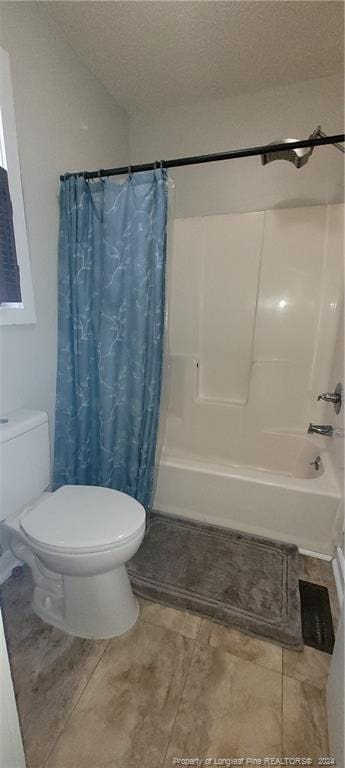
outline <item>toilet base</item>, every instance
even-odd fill
[[[60,594],[55,594],[40,585],[35,585],[32,600],[32,607],[35,613],[46,622],[74,636],[89,639],[107,639],[127,633],[135,624],[139,615],[139,605],[133,593],[125,565],[111,571],[93,576],[61,576],[62,588]]]

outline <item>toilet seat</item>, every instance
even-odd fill
[[[126,494],[112,489],[95,486],[72,486],[63,486],[35,506],[26,509],[20,519],[20,528],[31,541],[50,550],[57,550],[71,554],[96,552],[106,550],[128,542],[144,531],[145,525],[145,509],[139,502]]]

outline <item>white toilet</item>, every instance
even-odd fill
[[[131,588],[125,564],[137,551],[143,539],[145,530],[145,509],[139,502],[126,494],[107,488],[91,486],[63,486],[53,493],[45,492],[50,482],[48,419],[46,413],[22,410],[0,420],[0,517],[3,533],[7,534],[10,549],[15,558],[28,564],[31,570],[34,586],[31,607],[42,619],[70,634],[86,638],[107,638],[122,634],[129,630],[137,620],[139,608]]]

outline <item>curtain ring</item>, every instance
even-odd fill
[[[101,178],[101,174],[103,169],[99,169],[97,173],[99,181]]]
[[[129,178],[132,178],[132,166],[130,165],[128,165],[128,174]]]
[[[155,160],[153,164],[153,168],[155,172],[157,169],[157,161]]]

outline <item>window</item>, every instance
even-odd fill
[[[7,168],[3,159],[3,151],[1,152],[0,177],[0,302],[1,306],[6,306],[14,304],[17,306],[22,304],[21,299],[20,276],[17,257],[13,221],[13,212],[9,189]],[[1,111],[0,113],[0,122],[1,120]]]
[[[9,59],[8,55],[0,46],[0,325],[31,323],[35,322],[35,315],[25,218],[16,133],[15,117],[12,92]]]

